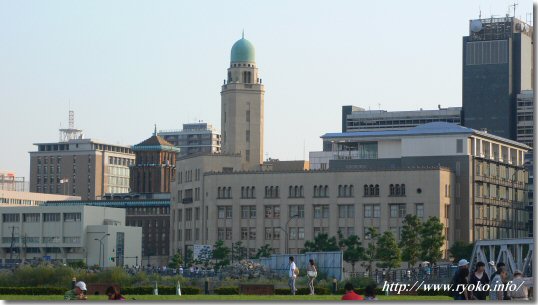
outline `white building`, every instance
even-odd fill
[[[24,192],[5,190],[0,190],[0,206],[33,206],[40,205],[48,201],[78,200],[82,199],[78,196],[70,196],[51,194],[38,193],[28,192]]]
[[[31,206],[29,207],[3,207],[0,213],[0,235],[2,239],[0,245],[0,258],[3,264],[10,263],[19,263],[29,260],[41,259],[66,263],[70,262],[85,261],[89,266],[96,265],[107,267],[139,264],[142,256],[141,247],[142,229],[138,227],[131,227],[125,226],[125,209],[85,206]]]

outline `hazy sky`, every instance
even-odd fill
[[[69,102],[75,113],[76,127],[83,129],[87,137],[128,145],[139,143],[151,135],[154,123],[161,129],[180,129],[182,124],[199,120],[211,123],[220,129],[220,89],[229,64],[230,48],[241,36],[241,30],[256,48],[256,59],[265,88],[265,151],[270,157],[284,159],[301,159],[304,151],[321,150],[320,134],[341,131],[341,106],[349,104],[374,109],[398,110],[433,109],[442,106],[461,106],[461,38],[468,33],[468,21],[478,17],[480,7],[483,17],[506,15],[512,1],[457,0],[449,1],[141,1],[0,1],[0,113],[2,120],[0,135],[0,169],[16,171],[19,176],[29,177],[29,151],[34,150],[33,142],[58,141],[58,127],[67,125]],[[532,9],[532,1],[519,1],[515,15],[525,20]]]

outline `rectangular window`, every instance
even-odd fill
[[[196,208],[195,209],[195,220],[200,220],[200,208],[198,207]]]
[[[78,237],[64,237],[63,239],[63,243],[73,244],[77,244],[80,243],[80,237],[76,236]]]
[[[232,219],[232,207],[226,207],[226,218],[228,219]]]
[[[456,148],[456,153],[463,153],[463,139],[457,139]]]
[[[364,205],[364,217],[367,218],[372,218],[373,214],[373,206],[371,205]]]
[[[185,229],[185,241],[191,241],[192,239],[192,229]]]
[[[298,230],[298,239],[303,240],[305,239],[305,232],[303,227],[299,227]]]
[[[20,220],[20,214],[16,214],[14,213],[12,214],[3,214],[3,222],[19,222]]]
[[[220,206],[218,208],[218,219],[225,219],[226,211],[226,207]]]
[[[81,220],[81,213],[64,213],[64,222],[80,222]]]
[[[294,215],[298,215],[298,218],[304,218],[304,205],[290,205],[289,208],[289,217],[293,217]]]
[[[379,204],[375,204],[374,206],[373,204],[373,217],[376,218],[380,218],[380,206]]]
[[[424,205],[421,203],[417,203],[416,206],[416,216],[421,218],[424,217]]]
[[[393,218],[404,218],[406,214],[406,205],[404,204],[391,204],[390,207],[390,217]]]
[[[256,228],[254,227],[250,227],[249,230],[249,240],[255,240],[256,238]]]
[[[267,205],[264,207],[265,211],[265,218],[273,219],[280,218],[280,206],[278,205]]]
[[[265,228],[265,240],[272,240],[273,238],[273,228],[268,227],[270,228]]]
[[[192,221],[192,208],[187,208],[186,211],[186,219],[184,220],[188,221]]]
[[[247,240],[248,238],[248,231],[249,233],[248,229],[250,228],[242,227],[241,230],[241,234],[240,239],[243,240]]]
[[[44,222],[59,222],[61,217],[60,218],[60,213],[44,213],[43,216],[44,216],[43,219]]]
[[[226,234],[226,240],[231,240],[232,238],[232,229],[231,227],[227,227],[225,232]]]
[[[340,205],[338,206],[339,210],[339,218],[354,218],[354,206],[352,205]]]
[[[224,240],[225,238],[225,229],[223,228],[218,228],[217,231],[217,236],[218,240]]]

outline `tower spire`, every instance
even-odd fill
[[[155,123],[154,126],[154,131],[153,135],[156,136],[157,134],[157,128]]]

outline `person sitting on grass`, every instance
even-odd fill
[[[352,283],[349,282],[345,284],[345,288],[346,292],[342,297],[341,299],[344,300],[363,300],[363,297],[355,293]]]
[[[365,295],[364,299],[367,300],[378,300],[376,297],[376,291],[375,293],[376,286],[375,284],[371,284],[367,286],[366,285],[365,291]]]
[[[64,300],[87,300],[87,296],[85,294],[87,290],[86,285],[83,281],[80,281],[76,283],[74,288],[64,293]]]
[[[114,286],[110,286],[106,289],[105,293],[108,297],[108,300],[125,300],[125,299],[121,294],[119,288]]]

